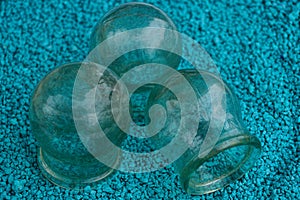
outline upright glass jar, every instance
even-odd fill
[[[123,4],[113,9],[103,16],[94,28],[90,38],[90,49],[93,55],[93,60],[91,61],[101,64],[106,64],[106,60],[110,59],[110,56],[115,54],[121,50],[119,49],[129,49],[129,53],[125,50],[121,55],[117,55],[113,62],[108,64],[110,69],[120,76],[136,66],[148,63],[158,63],[167,65],[176,69],[181,61],[179,56],[163,49],[171,48],[180,55],[181,49],[181,39],[176,27],[172,20],[160,9],[150,4],[138,2],[132,2]],[[100,45],[106,45],[105,51],[101,52],[97,52],[97,46]],[[124,36],[119,41],[118,34],[123,34]],[[165,29],[171,30],[175,31],[170,34],[168,31],[164,32]],[[149,31],[151,27],[156,29]],[[158,27],[162,31],[156,31]],[[107,40],[105,44],[100,44]],[[151,48],[151,46],[155,46],[155,48]],[[128,34],[126,38],[125,34]]]
[[[126,73],[137,66],[145,64],[157,63],[166,65],[175,69],[177,68],[181,60],[180,56],[182,47],[181,37],[175,25],[165,12],[150,4],[139,2],[132,2],[123,4],[111,10],[102,17],[94,28],[90,37],[90,49],[89,60],[106,66],[121,77]],[[152,88],[147,86],[143,86],[132,94],[131,109],[131,113],[136,124],[143,124],[144,119],[142,110],[145,108],[145,102]],[[130,80],[130,85],[136,85],[140,83],[141,79],[145,78],[149,78],[149,72],[145,69],[143,77],[132,76]],[[160,70],[155,73],[159,74]],[[150,64],[147,68],[151,68]],[[171,52],[176,52],[176,54]]]
[[[111,112],[111,106],[110,97],[116,83],[117,77],[114,73],[109,70],[105,70],[94,63],[71,63],[59,67],[50,72],[38,85],[34,92],[31,101],[29,114],[32,131],[40,146],[38,153],[38,162],[44,176],[52,182],[60,186],[67,188],[81,188],[99,181],[113,173],[115,170],[102,163],[92,155],[84,144],[82,140],[86,138],[93,141],[93,133],[98,134],[97,129],[99,125],[104,131],[106,135],[115,145],[120,146],[124,138],[126,133],[120,130],[114,122],[113,114]],[[110,158],[109,162],[117,167],[120,161],[121,157],[120,151],[111,151],[108,149],[102,149],[102,154]],[[84,120],[84,129],[78,130],[75,122],[79,123]],[[77,87],[76,96],[73,95],[75,81]],[[95,117],[99,120],[98,121],[86,120]],[[96,144],[87,148],[94,148],[100,144]],[[81,76],[77,76],[80,68],[81,70]],[[79,115],[74,115],[74,108]],[[88,94],[95,91],[94,96]],[[93,100],[96,104],[90,104]]]

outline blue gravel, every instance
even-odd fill
[[[176,1],[148,1],[164,10],[178,26],[179,30],[197,40],[211,55],[220,69],[223,78],[233,88],[240,100],[243,118],[252,135],[256,135],[262,143],[263,151],[261,157],[254,168],[242,178],[228,187],[214,193],[197,197],[188,196],[180,187],[178,179],[171,166],[152,173],[138,174],[117,173],[113,178],[101,183],[94,189],[87,187],[82,191],[68,190],[55,186],[43,178],[37,164],[36,152],[37,143],[32,135],[29,124],[28,111],[30,95],[37,84],[49,71],[64,63],[83,60],[88,51],[88,39],[93,26],[104,13],[115,6],[125,2],[77,0],[67,1],[58,0],[40,1],[0,1],[0,80],[1,84],[0,165],[0,199],[144,199],[291,199],[300,199],[300,169],[299,165],[300,129],[300,73],[299,59],[300,55],[299,34],[299,20],[300,2],[296,0],[283,1],[237,0],[229,1],[223,0],[215,2],[211,0],[195,2],[190,0]]]

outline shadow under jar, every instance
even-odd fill
[[[60,186],[67,188],[75,188],[80,189],[88,185],[93,186],[94,183],[107,177],[113,173],[114,169],[100,162],[95,156],[91,154],[88,148],[97,148],[97,144],[92,143],[94,134],[98,134],[99,125],[105,133],[107,138],[116,145],[120,146],[126,135],[114,122],[113,116],[111,112],[111,104],[110,97],[118,78],[109,70],[104,70],[96,64],[92,63],[71,63],[59,67],[50,72],[37,86],[32,97],[29,114],[32,131],[40,146],[38,153],[38,164],[44,176],[52,182]],[[106,154],[109,159],[110,164],[117,167],[121,158],[121,153],[116,150],[102,149],[102,154]],[[78,114],[76,120],[77,124],[83,123],[84,130],[80,129],[80,135],[75,122],[74,108]],[[74,96],[74,90],[75,80],[77,87],[76,96]],[[87,148],[84,144],[82,139],[88,140],[85,143],[91,145]],[[81,76],[77,75],[81,68]],[[89,94],[94,91],[94,96]]]
[[[166,121],[162,120],[163,112],[159,109],[150,110],[152,118],[146,117],[146,126],[150,123],[156,124],[156,129],[160,129],[157,134],[149,138],[153,146],[156,150],[160,149],[172,142],[176,137],[182,137],[177,142],[170,155],[182,148],[186,148],[174,163],[175,172],[179,175],[181,185],[186,192],[193,195],[199,195],[213,192],[222,188],[239,178],[253,167],[259,157],[261,150],[261,146],[259,140],[254,136],[250,135],[244,124],[243,124],[238,100],[232,91],[220,78],[209,72],[186,69],[184,70],[179,70],[179,74],[171,76],[166,82],[164,87],[156,85],[156,90],[152,90],[148,102],[148,111],[153,105],[157,104],[161,106],[165,109]],[[181,103],[177,97],[181,95],[186,95],[184,89],[184,82],[180,81],[179,76],[183,76],[191,86],[195,93],[197,101],[192,105],[185,102]],[[197,130],[194,136],[190,127],[193,122],[198,124]],[[186,116],[182,111],[182,106],[189,107],[190,112]],[[184,118],[190,121],[184,125],[179,122]],[[178,136],[178,130],[182,130],[183,134]],[[177,88],[172,91],[167,88]]]

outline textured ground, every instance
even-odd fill
[[[197,40],[211,55],[220,69],[222,77],[235,91],[241,102],[244,121],[251,133],[257,136],[262,143],[263,151],[261,157],[254,168],[241,179],[218,192],[193,198],[201,199],[300,199],[300,178],[299,155],[300,138],[299,133],[300,119],[299,110],[300,106],[299,37],[299,18],[300,2],[296,0],[271,2],[265,1],[201,1],[197,3],[188,0],[180,1],[148,1],[163,9],[174,21],[182,32]],[[147,198],[158,199],[164,198],[191,199],[180,187],[177,176],[175,176],[171,167],[152,173],[136,175],[132,174],[118,173],[112,178],[99,184],[94,191],[87,187],[84,191],[69,191],[53,185],[43,178],[37,166],[36,152],[37,142],[33,137],[29,126],[28,111],[30,95],[37,84],[50,70],[64,63],[83,60],[88,51],[88,41],[90,31],[99,18],[110,9],[123,2],[109,1],[91,1],[85,0],[63,1],[53,0],[41,1],[0,1],[0,96],[1,100],[0,155],[0,199],[17,199],[21,198],[34,199],[91,199],[95,198],[108,199],[143,199]]]

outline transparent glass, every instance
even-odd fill
[[[84,89],[79,91],[85,92],[94,90],[92,80],[99,80],[98,84],[96,84],[95,107],[96,114],[102,129],[106,130],[106,135],[115,145],[119,146],[124,139],[126,134],[119,129],[115,123],[111,111],[110,95],[118,78],[113,73],[108,70],[102,72],[95,64],[87,63],[70,63],[57,68],[48,74],[38,85],[32,97],[29,114],[32,131],[40,146],[38,153],[38,162],[44,176],[52,182],[60,186],[67,188],[81,188],[88,184],[92,186],[96,182],[112,174],[114,170],[98,161],[94,156],[90,154],[83,144],[76,129],[72,112],[72,95],[75,79],[81,66],[85,68],[86,75],[76,79],[77,83]],[[110,152],[114,154],[112,162],[117,166],[121,157],[120,151]],[[78,108],[82,110],[82,118],[88,118],[94,113],[89,113],[86,108]],[[82,93],[79,98],[74,100],[83,102],[91,100],[86,99],[86,94]],[[93,131],[91,130],[95,125],[90,123],[86,124],[87,133]],[[87,104],[84,106],[88,107],[91,105]]]
[[[104,15],[95,26],[90,37],[90,55],[89,59],[93,62],[105,65],[119,76],[121,77],[127,72],[137,66],[145,64],[154,63],[163,64],[176,69],[179,64],[181,59],[179,55],[181,54],[182,44],[181,38],[173,21],[160,9],[150,4],[139,2],[132,2],[123,4],[113,9]],[[152,88],[142,86],[143,89],[137,91],[133,94],[132,98],[138,101],[131,101],[131,116],[139,116],[138,118],[134,117],[134,121],[139,125],[144,119],[142,112],[140,108],[144,106],[146,100]],[[132,85],[140,83],[142,79],[147,77],[142,77],[132,76],[130,82]],[[152,27],[157,28],[161,28],[160,31],[155,30],[143,29]],[[128,36],[119,34],[131,30]],[[149,73],[145,70],[143,76],[148,76]],[[101,51],[100,44],[105,46]],[[171,30],[175,32],[165,31],[163,29]],[[150,48],[153,44],[156,48]],[[172,49],[168,51],[162,49]],[[157,74],[161,73],[157,70]],[[129,49],[128,51],[123,49]],[[176,54],[171,52],[176,52]]]
[[[122,40],[121,42],[117,40],[110,40],[107,46],[105,54],[102,52],[96,53],[93,62],[104,64],[108,56],[114,54],[116,50],[129,46],[134,42],[131,41],[135,39],[134,43],[138,44],[138,49],[127,52],[120,56],[110,64],[108,68],[112,69],[117,75],[121,76],[134,67],[140,65],[147,63],[158,63],[167,65],[176,69],[181,61],[179,56],[168,51],[161,50],[159,47],[172,46],[172,49],[176,49],[176,52],[181,52],[181,40],[180,35],[175,32],[171,34],[162,34],[154,31],[150,33],[141,29],[152,27],[172,30],[176,31],[177,29],[173,22],[163,11],[152,5],[139,2],[133,2],[131,3],[127,3],[115,8],[102,17],[102,18],[94,28],[90,38],[90,49],[93,50],[98,45],[107,39],[125,31],[136,29],[136,31],[129,40]],[[148,42],[156,45],[157,48],[146,48]]]
[[[197,97],[200,115],[198,130],[185,152],[174,162],[175,171],[179,174],[181,184],[185,191],[193,195],[199,195],[212,192],[220,189],[236,180],[249,170],[250,170],[260,155],[261,147],[259,140],[254,136],[250,135],[242,121],[242,119],[238,101],[231,89],[218,77],[211,73],[203,71],[199,72],[193,69],[178,70],[189,83],[192,87]],[[156,90],[153,89],[148,100],[147,111],[155,104],[162,105],[166,112],[166,121],[162,129],[155,135],[149,138],[155,149],[160,149],[170,143],[175,138],[180,126],[180,122],[181,118],[188,117],[191,124],[195,120],[193,111],[194,105],[181,105],[177,98],[179,94],[175,94],[168,89],[176,86],[178,91],[184,93],[182,82],[178,81],[177,77],[173,76],[168,79],[163,87],[156,85]],[[146,117],[146,124],[153,123],[161,126],[161,111],[157,109],[157,113],[152,114],[155,118]],[[189,106],[193,110],[186,116],[181,113],[181,106]],[[184,124],[186,138],[190,138],[189,128],[189,124]],[[184,136],[182,142],[177,144],[178,149],[186,142]],[[213,103],[213,101],[218,100],[218,104]],[[213,112],[218,114],[213,116]],[[218,125],[221,129],[217,129]],[[223,94],[221,92],[223,87]]]

